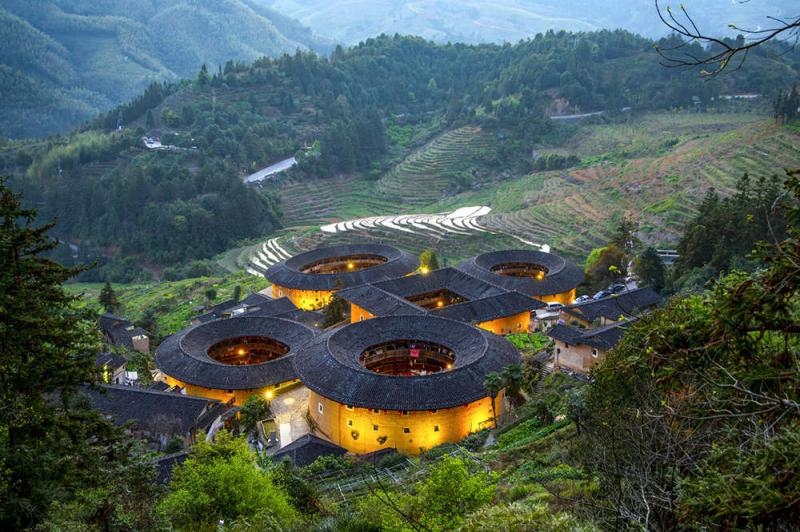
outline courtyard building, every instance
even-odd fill
[[[457,266],[459,270],[472,276],[510,291],[516,291],[545,303],[560,303],[568,306],[574,302],[577,288],[583,280],[583,272],[574,264],[555,254],[531,250],[506,250],[487,253],[465,260]]]
[[[420,264],[418,257],[390,246],[377,244],[354,244],[321,248],[298,255],[270,267],[264,276],[273,284],[272,293],[274,298],[287,297],[299,308],[305,310],[318,310],[328,305],[334,293],[340,290],[404,276],[415,272]]]
[[[376,317],[324,333],[313,340],[296,355],[294,361],[298,376],[309,389],[308,412],[318,435],[354,454],[363,454],[393,448],[402,453],[414,455],[442,444],[457,442],[472,433],[494,426],[495,417],[503,413],[504,389],[493,399],[484,387],[485,376],[521,361],[517,349],[504,338],[461,322],[430,316],[408,316]]]

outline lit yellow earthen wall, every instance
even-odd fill
[[[298,382],[297,380],[290,381],[273,386],[263,387],[258,389],[240,390],[232,390],[230,393],[226,390],[210,389],[182,382],[169,376],[165,375],[167,384],[171,386],[178,386],[186,389],[186,395],[218,400],[223,402],[227,402],[234,398],[234,404],[241,405],[252,395],[260,395],[267,397],[268,392],[273,395],[279,394],[282,388]]]
[[[360,321],[364,321],[375,317],[375,316],[362,308],[354,304],[351,304],[351,323],[356,323]]]
[[[320,432],[331,441],[355,454],[364,454],[388,448],[396,448],[399,453],[414,455],[442,444],[457,442],[470,434],[493,426],[491,399],[487,397],[464,406],[433,411],[409,411],[405,416],[401,411],[381,410],[376,412],[371,409],[351,408],[321,396],[309,390],[309,411]],[[501,391],[495,401],[498,417],[503,411],[503,392]],[[403,429],[409,429],[408,434]]]
[[[490,321],[477,324],[478,327],[494,333],[500,335],[527,333],[529,330],[531,319],[531,315],[528,311],[519,314]]]
[[[328,305],[333,297],[334,291],[321,291],[299,290],[282,287],[278,285],[272,285],[273,298],[277,299],[283,297],[287,297],[299,308],[305,310],[318,310]]]
[[[557,302],[562,304],[566,306],[572,304],[576,298],[577,294],[577,289],[572,289],[572,290],[558,294],[538,296],[534,298],[545,303]]]

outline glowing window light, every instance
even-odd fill
[[[264,393],[266,399],[271,400],[274,396],[274,394],[272,390],[269,390]]]

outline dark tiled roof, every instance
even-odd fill
[[[342,245],[318,249],[301,254],[269,267],[265,275],[270,282],[287,288],[307,290],[333,290],[339,288],[347,288],[398,277],[414,272],[419,266],[419,258],[390,246],[378,244],[356,244],[352,245]],[[334,274],[305,274],[300,271],[305,266],[321,259],[360,254],[380,255],[388,259],[386,263],[361,270]]]
[[[425,274],[420,274],[374,283],[380,289],[403,298],[445,289],[455,293],[469,300],[479,299],[500,294],[507,291],[494,284],[467,274],[454,268],[444,268]]]
[[[512,291],[476,300],[470,301],[433,310],[432,315],[474,324],[490,321],[496,319],[515,315],[544,307],[544,303],[517,292]]]
[[[464,261],[457,266],[458,269],[470,275],[495,284],[509,290],[514,290],[533,297],[557,294],[569,291],[577,287],[583,280],[583,272],[573,264],[559,256],[553,254],[530,250],[508,250],[488,253]],[[493,267],[506,263],[533,263],[547,269],[546,277],[540,281],[532,278],[506,276],[492,272]]]
[[[300,309],[295,309],[288,312],[277,315],[276,317],[292,321],[303,324],[307,326],[316,328],[321,327],[325,319],[324,315],[320,312],[316,311],[311,311]]]
[[[320,335],[297,354],[294,361],[299,377],[307,387],[324,396],[340,403],[359,407],[395,410],[427,410],[453,407],[469,403],[488,396],[483,384],[487,373],[500,371],[506,366],[520,362],[519,352],[506,339],[457,321],[427,316],[396,316],[376,318],[357,323]],[[450,370],[429,375],[411,377],[382,375],[365,369],[359,362],[359,357],[367,348],[381,343],[401,339],[433,342],[451,349],[455,355],[454,367]]]
[[[324,456],[341,456],[346,454],[347,450],[328,441],[311,434],[306,434],[277,451],[273,456],[276,461],[285,458],[289,458],[295,466],[301,467],[312,464],[317,458]]]
[[[155,462],[157,478],[158,483],[164,485],[169,484],[172,478],[174,468],[183,464],[189,456],[188,452],[182,451],[180,452],[168,455],[158,458]]]
[[[647,309],[660,305],[662,300],[661,296],[649,288],[639,288],[594,301],[573,305],[563,309],[564,313],[589,322],[602,317],[611,320],[617,320],[621,317],[629,317]]]
[[[156,391],[166,391],[170,389],[171,387],[168,383],[161,381],[156,381],[154,382],[148,386],[148,389]]]
[[[571,327],[563,324],[559,324],[550,329],[547,335],[554,339],[559,340],[568,344],[579,345],[588,345],[592,347],[607,351],[614,347],[621,339],[631,322],[632,321],[624,321],[615,323],[599,328],[584,330]]]
[[[156,351],[156,365],[166,374],[183,382],[211,389],[254,389],[295,379],[296,375],[292,362],[295,352],[315,336],[314,329],[293,321],[271,317],[258,317],[246,316],[213,321],[197,325],[184,330],[165,339]],[[209,357],[207,352],[210,347],[224,340],[245,336],[260,336],[274,339],[288,346],[290,350],[286,355],[272,361],[259,364],[235,366],[221,363]]]
[[[205,314],[199,315],[194,319],[201,323],[204,323],[235,314],[239,311],[243,314],[262,316],[273,316],[290,311],[296,308],[287,297],[274,300],[264,295],[254,292],[241,301],[229,300],[212,307]]]
[[[351,288],[337,292],[337,295],[346,301],[356,305],[376,316],[413,315],[423,315],[427,312],[422,308],[413,304],[401,297],[381,289],[374,285],[363,285],[363,286]]]
[[[126,319],[108,313],[101,316],[99,320],[99,326],[101,330],[113,345],[124,348],[129,350],[133,350],[133,337],[144,335],[146,336],[150,334],[140,327],[136,327],[133,323]]]
[[[96,357],[96,366],[99,367],[107,366],[110,368],[116,369],[125,366],[127,362],[125,358],[117,353],[111,352],[105,352],[99,353]]]
[[[179,432],[185,434],[197,429],[207,429],[198,422],[207,411],[222,405],[219,401],[124,386],[104,385],[97,388],[86,388],[85,392],[88,396],[93,407],[103,414],[111,417],[117,425],[123,425],[132,420],[138,428],[147,430],[153,422],[161,418],[177,423]]]

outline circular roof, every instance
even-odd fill
[[[348,288],[404,276],[417,270],[420,264],[418,257],[388,245],[376,244],[348,244],[316,249],[293,257],[270,267],[265,275],[269,281],[280,286],[293,289],[323,291]],[[303,273],[303,268],[310,264],[327,259],[353,256],[356,255],[373,255],[385,258],[387,262],[356,271],[326,274]]]
[[[159,345],[155,355],[157,367],[166,374],[185,383],[212,389],[228,390],[255,389],[288,381],[297,378],[292,361],[297,350],[314,338],[316,330],[299,323],[283,319],[267,317],[239,317],[212,321],[188,328],[167,338]],[[264,363],[247,365],[230,365],[215,360],[209,356],[208,349],[223,341],[247,336],[271,338],[288,346],[289,352],[281,357]]]
[[[558,255],[531,250],[507,250],[487,253],[464,261],[457,266],[458,269],[470,275],[510,290],[517,291],[534,297],[558,294],[574,289],[584,280],[583,272],[576,266]],[[541,267],[546,271],[544,279],[540,280],[528,277],[517,277],[499,274],[492,270],[498,266],[511,263],[525,263]]]
[[[500,371],[507,366],[521,361],[516,348],[504,338],[460,322],[429,316],[394,316],[365,320],[321,335],[302,349],[294,359],[298,376],[307,387],[319,394],[341,404],[367,408],[414,411],[448,408],[467,404],[488,396],[483,384],[487,373]],[[408,340],[425,341],[439,344],[453,351],[455,359],[452,369],[423,376],[398,376],[379,374],[365,368],[360,362],[360,356],[367,348],[393,340]]]

